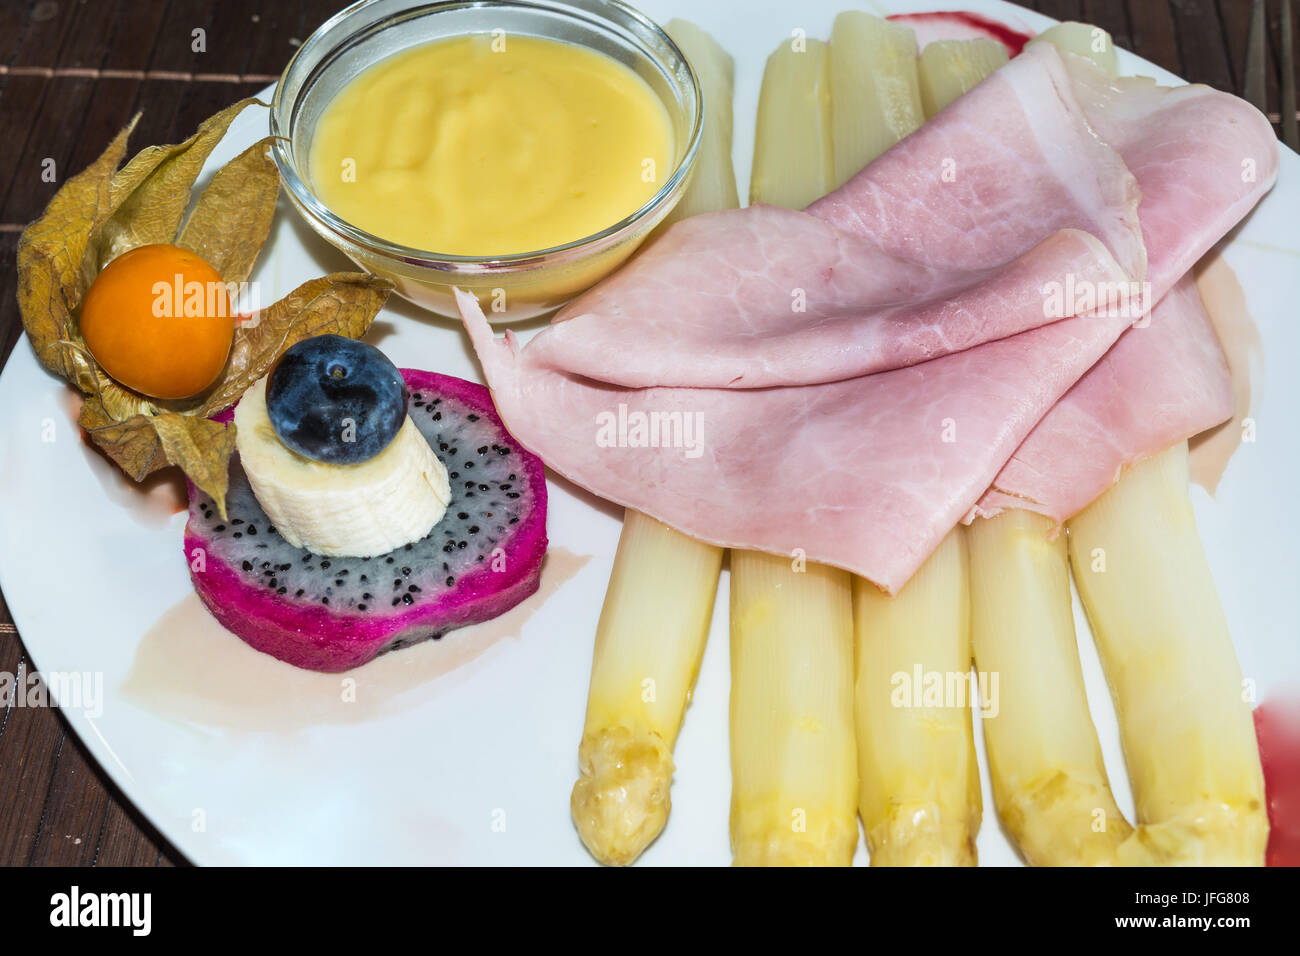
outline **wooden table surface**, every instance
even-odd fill
[[[343,4],[340,0],[0,0],[0,263],[0,365],[17,344],[21,330],[15,295],[15,251],[22,226],[39,215],[58,185],[42,182],[42,162],[53,158],[60,180],[86,166],[137,110],[145,111],[131,145],[178,142],[217,109],[274,81],[297,45]],[[11,707],[0,713],[0,865],[184,865],[188,863],[123,798],[54,709]],[[1241,93],[1251,0],[1035,0],[1027,5],[1058,19],[1086,20],[1109,30],[1117,43],[1185,78]],[[24,674],[28,668],[26,653],[0,595],[0,673]],[[1268,0],[1269,40],[1268,102],[1277,121],[1280,0]],[[194,52],[193,31],[203,29],[206,50]],[[960,0],[936,0],[935,8],[960,7]]]

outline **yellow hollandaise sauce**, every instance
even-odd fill
[[[396,54],[359,74],[325,107],[316,126],[308,160],[313,189],[322,202],[343,219],[383,239],[435,253],[468,256],[496,256],[537,251],[581,239],[616,224],[649,201],[673,172],[674,136],[668,112],[648,84],[629,67],[597,51],[543,38],[482,34],[440,40]]]

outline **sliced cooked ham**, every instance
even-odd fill
[[[1152,301],[1159,301],[1192,266],[1249,213],[1276,181],[1278,170],[1277,138],[1266,118],[1243,100],[1199,84],[1171,88],[1159,86],[1149,78],[1114,78],[1097,70],[1080,57],[1066,56],[1067,67],[1090,125],[1118,151],[1138,182],[1141,198],[1139,217],[1148,258],[1147,279],[1152,283]]]
[[[1011,507],[1034,511],[1063,522],[1079,512],[1117,480],[1124,466],[1227,420],[1233,413],[1231,379],[1217,338],[1203,307],[1193,279],[1189,273],[1160,301],[1147,322],[1127,330],[1100,363],[1091,368],[1043,418],[1000,472],[976,510],[983,517]]]
[[[1277,179],[1278,159],[1273,130],[1258,113],[1243,108],[1241,101],[1199,85],[1166,89],[1145,78],[1110,78],[1070,63],[1090,124],[1118,149],[1138,181],[1143,197],[1138,211],[1149,256],[1149,277],[1158,303],[1147,326],[1126,331],[1114,348],[1047,414],[1005,466],[975,511],[985,516],[1013,506],[1035,511],[1064,523],[1114,483],[1125,466],[1225,421],[1232,413],[1231,380],[1217,339],[1188,270],[1259,201]]]
[[[1108,351],[1130,322],[1122,316],[1055,314],[1042,305],[1048,284],[1070,276],[1146,277],[1148,256],[1170,288],[1180,263],[1206,249],[1247,210],[1256,184],[1241,184],[1241,157],[1201,143],[1244,134],[1255,150],[1268,123],[1246,103],[1222,94],[1144,96],[1141,109],[1047,45],[1036,45],[805,214],[768,209],[720,213],[681,223],[624,270],[573,304],[525,348],[510,335],[497,342],[473,297],[458,295],[461,312],[503,418],[515,436],[561,474],[607,499],[642,510],[698,538],[721,545],[793,553],[855,571],[893,593],[906,582],[955,522],[968,514],[1049,409]],[[1195,154],[1203,161],[1179,165],[1181,181],[1146,195],[1136,219],[1136,179],[1096,129],[1107,128],[1158,181],[1174,155]],[[807,294],[807,312],[789,308],[799,288]],[[942,177],[944,159],[955,162],[955,179]]]
[[[699,216],[676,225],[630,266],[579,299],[530,344],[524,359],[535,368],[565,371],[628,387],[667,386],[754,388],[836,381],[914,364],[1040,326],[1045,323],[1043,286],[1071,276],[1086,283],[1126,285],[1132,281],[1101,242],[1076,228],[1050,233],[1012,261],[976,270],[945,269],[897,258],[870,241],[848,234],[807,213],[762,205]]]
[[[807,211],[852,234],[873,238],[890,254],[943,268],[977,268],[1021,253],[1048,233],[1075,227],[1096,236],[1111,250],[1128,276],[1145,278],[1146,254],[1134,210],[1140,197],[1135,180],[1115,150],[1091,129],[1070,70],[1051,44],[1034,44],[912,135],[903,140],[837,190],[810,206]]]
[[[532,368],[513,334],[496,340],[475,298],[461,291],[457,300],[499,411],[509,430],[554,470],[607,499],[641,511],[713,544],[804,556],[861,573],[892,593],[904,584],[953,525],[965,515],[1034,424],[1123,331],[1128,320],[1076,317],[913,366],[827,384],[751,390],[665,387],[626,389],[568,373]]]

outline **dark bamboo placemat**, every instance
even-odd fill
[[[42,181],[43,163],[52,158],[58,182],[85,167],[137,109],[145,111],[132,144],[178,142],[216,110],[273,82],[298,43],[344,4],[331,0],[0,0],[0,264],[0,366],[8,357],[22,332],[15,300],[14,256],[21,227],[40,213],[59,184]],[[119,794],[54,709],[12,707],[0,712],[0,865],[170,865],[187,863]],[[1087,20],[1109,30],[1118,44],[1179,75],[1237,93],[1242,90],[1251,0],[1037,0],[1026,5],[1059,19]],[[24,674],[28,667],[26,653],[0,595],[0,673]],[[1278,103],[1279,0],[1268,0],[1268,103]],[[202,30],[205,50],[195,52],[195,30]],[[936,8],[961,6],[960,0],[936,0]],[[1292,24],[1300,47],[1300,19]]]

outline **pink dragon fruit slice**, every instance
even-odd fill
[[[380,654],[445,634],[449,630],[494,618],[537,591],[546,546],[546,490],[543,463],[508,435],[484,386],[430,372],[404,369],[411,418],[448,469],[452,498],[445,516],[424,539],[384,555],[365,558],[322,557],[291,545],[277,534],[256,499],[236,455],[232,458],[226,522],[221,519],[211,499],[191,484],[184,546],[194,588],[210,612],[229,630],[255,648],[304,669],[335,672],[353,668]],[[202,549],[203,561],[194,561],[195,549]],[[234,408],[217,417],[228,422]]]

